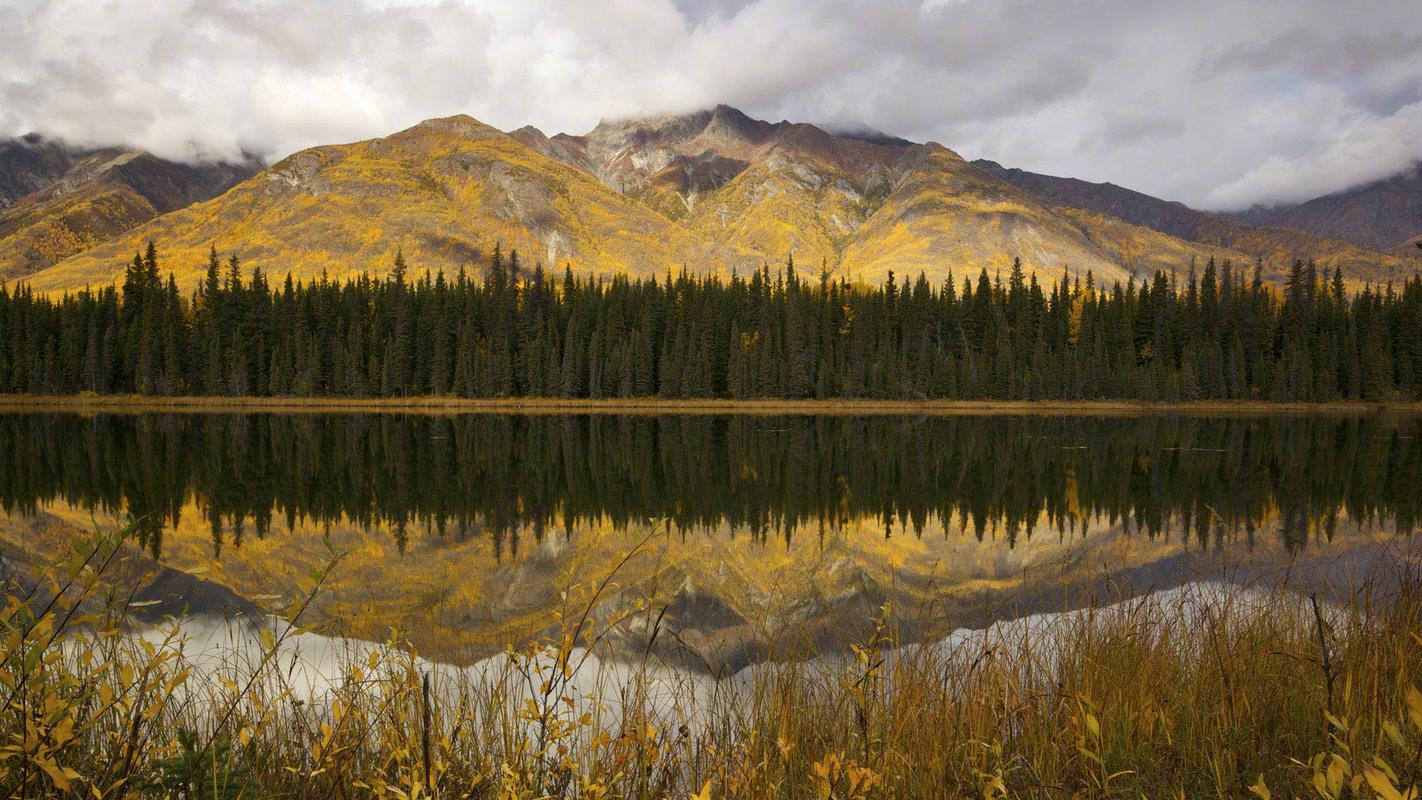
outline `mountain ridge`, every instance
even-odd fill
[[[1110,183],[1098,183],[1005,167],[993,161],[977,160],[975,164],[1007,181],[1063,206],[1102,213],[1185,240],[1237,251],[1253,259],[1289,263],[1296,259],[1313,261],[1327,268],[1339,268],[1352,278],[1379,279],[1387,277],[1387,270],[1404,266],[1386,255],[1344,240],[1281,226],[1255,226],[1226,217],[1197,210],[1177,201],[1166,200]],[[1411,254],[1403,252],[1392,255],[1403,260],[1411,259]]]
[[[59,262],[165,213],[208,199],[256,172],[256,165],[223,163],[192,165],[169,161],[140,150],[119,148],[80,149],[32,135],[0,145],[0,256],[0,278],[25,276]]]
[[[1221,215],[1248,224],[1292,228],[1340,239],[1381,251],[1397,251],[1422,236],[1422,158],[1408,168],[1388,177],[1298,203],[1275,206],[1260,206]]]
[[[299,278],[387,272],[399,250],[417,270],[481,269],[494,245],[521,252],[525,262],[604,275],[649,276],[683,268],[699,274],[726,274],[794,260],[836,278],[872,283],[922,272],[933,280],[1008,269],[1019,257],[1027,270],[1048,279],[1091,272],[1100,280],[1122,282],[1210,258],[1266,261],[1266,280],[1280,280],[1296,256],[1343,266],[1350,279],[1369,279],[1397,272],[1409,261],[1302,234],[1260,231],[1115,186],[1114,191],[1153,202],[1160,218],[1054,192],[992,162],[969,162],[945,146],[880,136],[844,136],[805,123],[761,121],[724,105],[696,112],[601,122],[586,134],[547,134],[529,125],[506,133],[466,115],[435,118],[380,138],[306,149],[289,156],[211,200],[172,211],[27,277],[38,291],[63,291],[117,279],[131,254],[150,240],[158,242],[181,285],[194,286],[211,247],[279,276],[288,272]]]
[[[698,254],[694,242],[680,241],[672,225],[654,212],[640,208],[586,174],[538,154],[502,132],[465,115],[430,119],[386,137],[306,149],[282,160],[216,198],[158,218],[136,230],[34,275],[29,282],[39,291],[61,290],[118,278],[125,257],[149,238],[160,243],[181,284],[193,285],[211,247],[236,254],[245,264],[302,278],[388,269],[399,250],[415,265],[478,268],[496,243],[547,264],[558,263],[570,249],[603,271],[639,273],[670,267],[645,245],[662,241],[709,264],[712,254]]]

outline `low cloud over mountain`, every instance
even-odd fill
[[[544,131],[589,130],[599,120],[733,104],[760,118],[859,123],[916,141],[939,141],[957,151],[1040,172],[1122,184],[1205,208],[1243,208],[1257,203],[1298,201],[1395,174],[1422,154],[1422,41],[1413,0],[1170,3],[1163,0],[1100,0],[1066,4],[1045,0],[826,0],[623,0],[613,3],[380,0],[293,4],[274,0],[6,0],[0,4],[0,135],[43,132],[80,145],[131,145],[171,160],[239,160],[247,150],[274,160],[306,146],[366,138],[466,109],[504,130],[531,122]]]

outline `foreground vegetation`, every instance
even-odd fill
[[[181,628],[140,639],[120,627],[131,610],[103,577],[126,552],[122,537],[95,537],[28,592],[11,587],[1,619],[0,790],[12,797],[385,797],[886,798],[919,797],[1416,797],[1422,763],[1422,576],[1409,566],[1356,590],[1347,608],[1311,606],[1295,594],[1209,589],[1067,615],[1048,627],[956,640],[951,647],[899,647],[891,608],[871,636],[843,660],[775,662],[721,682],[689,675],[674,680],[648,662],[624,667],[628,680],[588,681],[587,671],[612,670],[585,651],[617,620],[595,620],[584,611],[612,586],[614,576],[570,590],[557,635],[467,672],[433,668],[392,642],[352,655],[313,689],[304,684],[291,648],[297,629],[261,633],[255,647],[212,658],[183,650]],[[286,614],[297,623],[337,558]],[[645,609],[652,632],[657,610]]]
[[[1312,265],[1296,262],[1283,288],[1264,284],[1260,264],[1251,272],[1213,261],[1179,276],[1159,272],[1139,285],[1097,286],[1089,273],[1042,286],[1018,264],[1007,275],[969,274],[933,287],[923,275],[868,288],[821,276],[804,281],[791,264],[728,279],[671,274],[662,280],[556,278],[495,251],[483,278],[411,275],[399,257],[390,277],[271,285],[260,269],[244,275],[235,257],[224,266],[213,250],[205,279],[191,297],[182,296],[171,276],[164,282],[155,247],[129,265],[123,284],[56,298],[0,287],[0,393],[344,397],[777,398],[1067,400],[1107,398],[1144,400],[1415,401],[1422,395],[1422,277],[1399,277],[1399,283],[1349,291],[1341,272],[1323,276]]]

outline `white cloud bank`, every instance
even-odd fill
[[[1392,174],[1422,156],[1422,37],[1415,0],[1285,0],[1170,2],[1163,0],[636,0],[307,0],[0,0],[0,135],[38,131],[82,143],[130,143],[176,159],[231,158],[245,150],[276,158],[305,146],[382,135],[428,117],[465,112],[504,129],[532,123],[549,131],[583,132],[603,118],[731,103],[758,117],[866,124],[907,138],[936,140],[966,155],[1045,172],[1106,181],[1212,208],[1301,199]]]

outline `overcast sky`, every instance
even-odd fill
[[[1259,202],[1300,200],[1397,172],[1422,157],[1422,3],[1410,0],[673,0],[0,0],[0,134],[40,131],[79,143],[133,144],[173,158],[233,157],[245,149],[273,159],[305,146],[383,135],[428,117],[466,113],[506,130],[531,123],[547,131],[585,132],[603,118],[731,104],[761,118],[866,125],[913,140],[935,140],[965,155],[1043,172],[1112,182],[1207,208],[1236,208]]]

